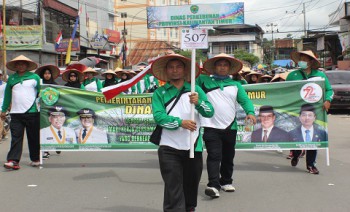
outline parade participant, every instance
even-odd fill
[[[6,82],[3,81],[3,72],[4,71],[0,70],[0,107],[2,107],[3,103],[4,95],[6,86]],[[1,119],[0,120],[0,144],[2,139],[6,138],[8,130],[5,129],[4,124],[5,126],[5,121]]]
[[[302,141],[307,142],[314,142],[327,141],[328,137],[326,131],[322,130],[314,123],[316,119],[316,115],[314,106],[310,104],[305,104],[301,106],[299,117],[300,123],[302,124],[295,129],[289,132],[294,142],[298,142]],[[314,174],[319,174],[319,172],[315,165],[317,152],[314,150],[307,150],[306,157],[306,167],[309,173]],[[296,166],[300,158],[294,157],[291,162],[292,166]],[[297,155],[301,155],[301,150],[293,150],[293,154]]]
[[[101,92],[102,85],[100,80],[94,76],[97,76],[98,74],[98,72],[94,69],[90,67],[83,71],[84,76],[86,79],[82,82],[81,86],[81,90],[82,89],[90,91]]]
[[[39,75],[42,80],[43,85],[44,84],[48,84],[57,85],[57,84],[55,81],[55,79],[59,76],[60,72],[59,68],[57,66],[51,65],[45,65],[40,67],[34,72]]]
[[[33,70],[37,68],[37,64],[28,58],[22,55],[20,55],[6,64],[6,67],[10,70],[16,72],[9,77],[5,90],[4,103],[3,101],[1,117],[4,120],[6,113],[11,103],[11,108],[10,112],[11,118],[11,123],[10,127],[11,133],[11,146],[7,156],[7,162],[3,164],[6,169],[18,170],[20,168],[19,164],[22,153],[24,130],[26,131],[31,162],[31,166],[36,167],[40,165],[39,156],[40,158],[40,140],[39,136],[40,124],[40,118],[36,102],[40,89],[40,77],[36,74],[29,71]]]
[[[115,85],[118,83],[119,79],[118,79],[116,74],[113,70],[109,69],[103,73],[102,74],[105,78],[106,79],[102,82],[102,86],[103,88],[108,86]]]
[[[75,132],[78,142],[78,144],[107,144],[108,142],[107,133],[95,127],[94,125],[95,117],[96,119],[95,113],[92,109],[86,108],[84,108],[80,110],[76,113],[80,116],[80,120],[82,127],[76,130]]]
[[[258,83],[267,83],[271,81],[272,79],[273,78],[269,75],[264,75],[260,77],[258,81]]]
[[[67,82],[64,86],[75,88],[81,88],[81,81],[83,81],[83,77],[84,78],[82,73],[76,69],[72,69],[74,68],[70,69],[67,69],[62,75],[62,79]]]
[[[42,144],[66,144],[64,143],[72,144],[76,143],[76,136],[74,130],[70,128],[66,127],[63,126],[65,122],[66,118],[67,112],[62,106],[56,106],[50,107],[48,113],[49,117],[49,121],[51,125],[47,127],[40,130],[40,140]]]
[[[242,106],[247,115],[246,119],[248,119],[255,123],[256,119],[254,115],[254,107],[241,84],[237,81],[231,79],[230,76],[241,70],[242,66],[241,61],[226,54],[220,54],[204,62],[203,68],[212,75],[202,75],[197,78],[197,83],[206,93],[209,100],[213,105],[216,114],[211,118],[201,118],[201,123],[204,128],[204,133],[203,138],[208,153],[207,164],[208,177],[209,181],[205,190],[205,194],[213,198],[218,198],[220,189],[229,192],[235,191],[235,187],[232,185],[233,181],[232,177],[233,173],[236,140],[237,128],[236,114],[238,109],[236,101]]]
[[[259,112],[259,119],[261,122],[261,128],[259,128],[253,131],[251,137],[251,142],[289,142],[290,138],[287,132],[273,125],[276,119],[276,116],[274,110],[272,106],[265,105],[260,107]]]
[[[51,65],[45,65],[40,67],[34,72],[39,75],[42,80],[42,84],[46,84],[57,85],[57,84],[55,81],[55,79],[59,76],[60,72],[59,68],[57,66]],[[48,159],[50,155],[50,153],[48,152],[44,152],[43,157],[43,159]],[[59,154],[62,152],[58,151],[56,152]]]
[[[194,87],[196,92],[191,93],[191,86],[188,82],[191,77],[191,60],[183,56],[176,54],[171,54],[159,58],[154,61],[151,68],[154,76],[160,80],[167,82],[164,86],[157,88],[153,95],[152,100],[153,115],[155,122],[163,128],[158,151],[160,170],[164,183],[164,192],[163,211],[194,211],[197,204],[197,194],[203,166],[202,155],[202,140],[200,134],[200,127],[199,116],[211,117],[214,111],[204,92],[198,86]],[[190,134],[192,131],[195,135],[195,149],[194,158],[189,158],[190,140]],[[191,104],[195,104],[195,120],[191,120]],[[196,74],[199,74],[199,67],[196,65]]]
[[[321,78],[325,80],[325,100],[323,104],[323,110],[327,111],[329,110],[334,93],[330,83],[325,73],[317,69],[320,67],[320,62],[312,51],[309,50],[305,51],[291,52],[291,58],[300,68],[288,74],[286,81],[301,80],[307,80],[311,78],[315,79],[317,78]],[[300,150],[295,150],[297,151],[293,151],[293,157],[291,161],[291,165],[295,167],[298,162],[301,152]],[[307,168],[310,174],[315,174],[319,173],[318,169],[316,168],[314,164],[311,164],[311,159],[310,160]],[[305,155],[312,155],[308,158],[315,158],[314,163],[316,160],[317,150],[307,150]]]
[[[120,79],[118,83],[121,83],[126,81],[129,80],[136,75],[136,72],[135,72],[131,70],[116,69],[115,72],[118,78]],[[133,86],[127,90],[123,91],[124,94],[127,94],[136,93],[136,87],[135,85]]]
[[[258,81],[260,77],[262,74],[259,73],[254,71],[251,71],[250,73],[245,76],[245,78],[248,83],[249,84],[253,84],[258,83]]]

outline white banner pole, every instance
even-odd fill
[[[192,53],[191,51],[191,93],[194,93],[195,91],[195,85],[196,67],[196,49],[191,49]],[[190,135],[190,158],[194,158],[194,146],[195,140],[194,136],[195,136],[194,132],[191,132]],[[191,104],[191,120],[194,121],[194,115],[195,105],[193,104]],[[198,122],[197,124],[199,124]]]
[[[326,158],[327,166],[330,166],[330,162],[329,151],[329,147],[327,147],[326,150]]]

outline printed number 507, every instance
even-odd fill
[[[191,34],[185,34],[184,38],[184,42],[203,42],[206,36],[206,34],[192,34],[192,37]]]

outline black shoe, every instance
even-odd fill
[[[297,166],[298,162],[299,162],[299,158],[297,157],[293,157],[291,161],[291,166],[293,166],[293,167]]]
[[[48,152],[44,152],[43,157],[44,161],[45,159],[49,159],[50,155],[50,153]]]
[[[61,154],[61,151],[56,151],[57,154]]]
[[[319,174],[319,173],[318,169],[314,166],[308,166],[307,169],[310,174]]]

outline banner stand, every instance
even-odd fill
[[[327,147],[326,150],[326,162],[327,166],[330,166],[330,162],[329,151],[329,147]]]

